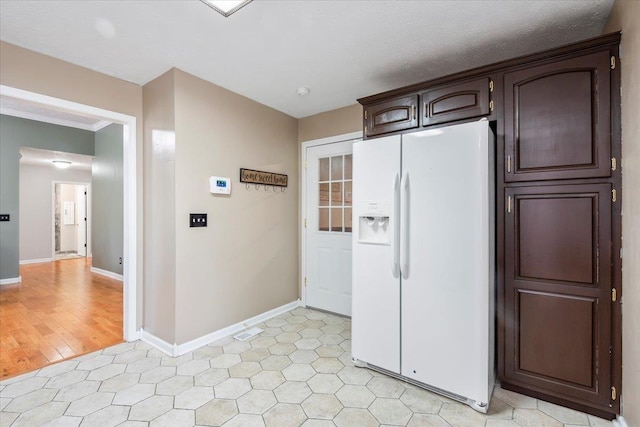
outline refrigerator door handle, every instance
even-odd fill
[[[393,188],[393,193],[394,197],[393,202],[393,245],[392,249],[393,253],[393,262],[392,271],[393,277],[398,277],[399,273],[400,240],[400,177],[398,172],[394,177]]]
[[[409,233],[409,177],[408,173],[405,173],[402,178],[400,186],[401,186],[401,205],[402,219],[400,225],[401,230],[400,237],[401,242],[400,257],[400,268],[403,279],[407,279],[409,272]]]

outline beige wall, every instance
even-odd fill
[[[621,57],[622,95],[622,135],[623,221],[622,226],[624,259],[623,257],[623,414],[629,426],[640,426],[640,237],[640,75],[640,24],[638,20],[640,16],[640,2],[636,0],[616,0],[604,31],[609,32],[622,30]]]
[[[176,181],[176,342],[180,344],[290,302],[297,299],[298,246],[297,219],[298,189],[297,120],[280,112],[176,69],[175,75]],[[285,192],[248,188],[238,180],[240,167],[288,174],[289,184]],[[208,179],[212,175],[228,177],[232,180],[231,196],[214,196],[209,192]],[[208,213],[208,228],[188,228],[188,216],[190,212]]]
[[[137,191],[141,196],[143,187],[142,130],[142,87],[107,75],[0,41],[0,84],[7,86],[76,102],[137,117],[137,146],[139,155],[137,159]],[[142,286],[139,284],[137,298],[138,310],[137,329],[142,325]],[[138,216],[138,224],[142,224],[143,212],[143,198],[138,196],[137,212]],[[143,262],[138,262],[137,282],[141,285],[143,276]],[[143,242],[143,227],[138,227],[138,241]],[[138,249],[137,259],[142,260],[143,254],[141,244]]]
[[[303,142],[328,137],[345,134],[358,131],[362,131],[363,126],[362,119],[363,110],[360,104],[353,105],[321,113],[307,117],[298,120],[298,142]]]
[[[144,330],[169,343],[175,343],[175,300],[176,296],[175,277],[176,253],[175,238],[175,126],[174,69],[145,85],[143,89],[144,119],[144,153],[145,169],[144,200],[145,208],[144,253],[145,257],[144,286]]]

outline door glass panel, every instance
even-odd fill
[[[344,184],[344,205],[347,206],[351,206],[352,204],[352,181],[345,181]],[[345,212],[345,216],[346,218],[346,214]]]
[[[341,208],[332,208],[331,211],[331,231],[337,232],[341,232],[343,231],[342,226],[342,215],[343,209]]]
[[[351,232],[352,211],[351,208],[343,210],[343,206],[352,206],[352,154],[344,155],[322,158],[318,158],[318,177],[319,181],[318,186],[318,198],[317,202],[318,212],[318,230],[332,232]]]
[[[330,231],[329,226],[329,209],[327,208],[319,208],[318,213],[318,227],[319,231]]]
[[[342,188],[342,183],[340,182],[332,182],[331,185],[331,206],[336,207],[342,206],[343,205],[342,201],[343,199]]]
[[[331,179],[332,181],[341,180],[343,179],[343,156],[336,156],[331,158]]]
[[[352,155],[345,155],[344,158],[344,180],[348,180],[352,179]]]
[[[319,186],[319,191],[318,206],[329,206],[329,183],[320,183]]]

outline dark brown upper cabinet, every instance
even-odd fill
[[[508,383],[609,412],[612,403],[611,390],[611,303],[612,285],[611,184],[596,184],[520,187],[505,189],[507,213],[505,217],[505,318],[510,320],[506,323],[505,337],[504,379]]]
[[[423,105],[422,114],[422,126],[426,126],[459,120],[489,115],[491,111],[490,100],[490,89],[493,84],[489,78],[482,78],[467,82],[431,88],[421,93],[420,97]]]
[[[505,74],[504,78],[505,182],[602,177],[608,177],[611,173],[610,76],[610,55],[609,50],[523,69]]]
[[[378,103],[366,106],[364,111],[365,131],[365,136],[371,136],[409,129],[418,127],[418,95],[409,95]]]

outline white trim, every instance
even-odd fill
[[[306,288],[304,285],[304,281],[306,274],[306,230],[305,226],[306,204],[306,174],[307,148],[323,145],[342,142],[349,140],[361,140],[363,137],[363,131],[358,131],[345,134],[302,142],[301,147],[301,162],[300,185],[301,192],[300,203],[300,234],[301,238],[300,253],[300,262],[301,260],[300,273],[301,306],[306,307]]]
[[[614,427],[630,427],[627,423],[623,416],[620,416],[618,417],[612,421],[612,423]]]
[[[103,123],[103,120],[93,125],[60,118],[54,118],[43,114],[31,112],[27,112],[5,107],[0,107],[0,114],[36,121],[44,122],[57,125],[95,132],[94,128]]]
[[[173,357],[177,356],[176,351],[176,346],[174,343],[173,345],[147,332],[141,328],[138,333],[139,335],[139,339],[166,354]]]
[[[102,120],[93,125],[91,129],[94,132],[96,132],[106,127],[111,124],[113,123],[111,122],[106,120]]]
[[[4,279],[0,279],[0,286],[3,285],[8,285],[18,283],[22,282],[21,281],[21,276],[19,276],[17,277]]]
[[[180,345],[175,344],[171,344],[141,329],[139,333],[140,339],[167,354],[174,357],[180,356],[219,340],[236,334],[239,332],[286,312],[294,309],[300,306],[300,299],[268,311],[253,317],[195,339]]]
[[[43,259],[38,259],[20,260],[19,263],[21,265],[34,264],[39,263],[43,263],[52,262],[55,260],[52,258],[41,258]]]
[[[123,124],[123,178],[124,196],[123,205],[124,209],[123,274],[124,279],[123,294],[123,336],[126,341],[136,340],[138,336],[138,331],[136,327],[137,317],[137,290],[139,285],[137,282],[138,250],[137,193],[137,166],[136,117],[91,106],[23,90],[3,85],[0,85],[0,95],[16,98],[54,107],[69,111],[97,117],[113,122]]]
[[[91,268],[90,266],[90,271],[97,274],[111,278],[116,280],[123,281],[123,275],[112,272],[98,268],[92,266]]]

